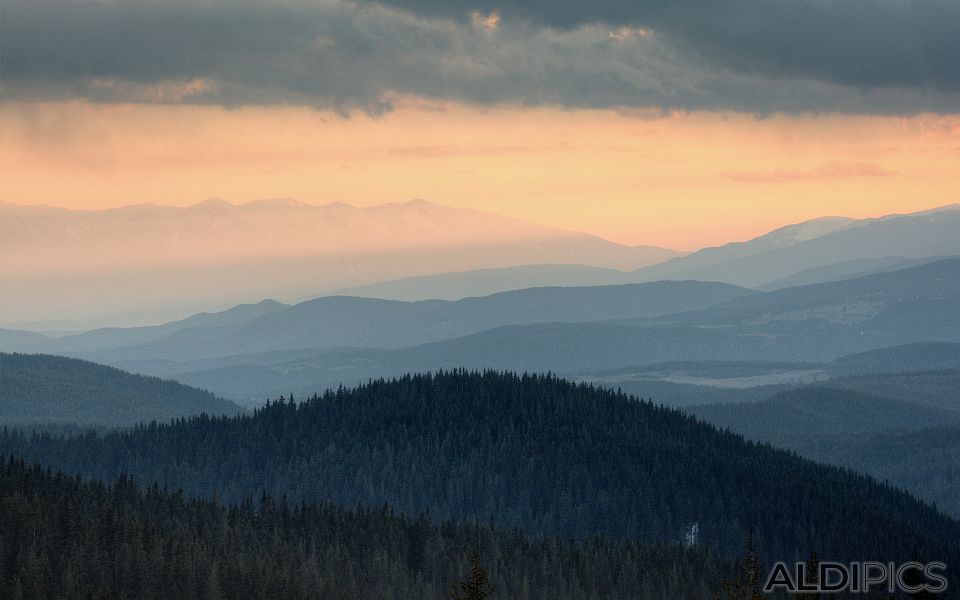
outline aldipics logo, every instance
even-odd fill
[[[811,566],[801,562],[791,565],[781,562],[775,564],[763,588],[764,593],[783,591],[790,593],[867,593],[885,590],[891,594],[898,591],[913,594],[924,592],[940,594],[947,591],[946,564],[941,562],[920,563],[911,561],[901,564],[866,561],[853,563],[821,562]]]

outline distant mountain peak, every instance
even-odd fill
[[[207,209],[233,209],[237,206],[219,197],[211,197],[196,203],[188,207],[191,209],[198,209],[202,210]],[[145,204],[144,207],[157,207],[157,205],[149,204]]]
[[[951,213],[956,212],[960,212],[960,202],[956,203],[953,203],[930,209],[913,213],[916,216],[927,216],[946,212]],[[898,214],[893,216],[899,216]]]
[[[63,318],[63,299],[35,285],[19,285],[13,281],[37,281],[39,277],[57,277],[60,285],[87,302],[72,317],[86,322],[135,305],[142,313],[173,305],[200,309],[235,303],[236,299],[279,295],[288,299],[316,292],[417,275],[532,264],[576,262],[610,268],[631,269],[661,262],[679,254],[667,249],[621,246],[582,232],[564,230],[490,212],[442,205],[421,199],[360,207],[343,203],[311,204],[288,198],[264,199],[237,205],[216,197],[188,206],[137,205],[105,210],[84,211],[3,205],[4,218],[0,219],[0,275],[16,293],[5,294],[0,307],[8,321],[23,322]]]
[[[269,198],[250,201],[241,204],[240,207],[249,209],[266,208],[302,208],[312,206],[292,198]]]
[[[767,241],[772,247],[784,247],[816,238],[845,228],[858,221],[852,218],[836,216],[826,216],[778,228],[765,235],[755,238],[755,241]]]

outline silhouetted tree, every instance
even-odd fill
[[[753,535],[751,531],[748,536],[747,549],[747,554],[742,566],[743,574],[743,581],[725,582],[723,586],[727,600],[766,600],[766,596],[761,590],[760,574],[761,570],[759,557],[754,544]],[[721,600],[722,596],[718,592],[716,600]]]
[[[470,576],[466,580],[459,583],[458,588],[450,592],[451,600],[484,600],[492,596],[495,590],[489,580],[489,576],[485,570],[479,566],[479,550],[475,549],[471,558],[471,571]]]

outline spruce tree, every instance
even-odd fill
[[[451,600],[484,600],[492,596],[495,590],[490,582],[488,574],[483,568],[479,566],[479,551],[475,550],[471,558],[471,573],[467,580],[458,583],[459,590],[455,588],[450,594]]]

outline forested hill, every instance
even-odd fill
[[[168,380],[131,374],[114,368],[85,361],[58,356],[0,353],[0,424],[31,423],[65,423],[111,425],[127,425],[139,422],[168,421],[174,418],[204,413],[220,415],[234,415],[242,410],[234,403],[218,398],[211,393]]]
[[[554,538],[532,539],[518,532],[452,522],[432,524],[428,517],[403,518],[384,508],[344,510],[325,503],[289,508],[282,501],[262,500],[256,512],[249,503],[226,508],[207,501],[190,501],[152,488],[143,493],[126,478],[109,486],[62,477],[0,456],[0,594],[4,598],[97,598],[255,600],[322,598],[332,600],[440,600],[469,573],[472,548],[479,547],[481,566],[488,570],[500,599],[678,598],[708,600],[735,569],[703,546],[684,548],[678,544],[643,545],[635,542],[595,539],[581,545]]]
[[[331,392],[300,404],[288,400],[270,404],[252,415],[233,418],[200,417],[122,432],[63,439],[2,434],[0,451],[109,481],[126,471],[142,482],[182,488],[189,494],[239,501],[262,490],[294,502],[328,499],[346,506],[388,504],[403,513],[486,520],[492,518],[505,527],[520,526],[532,534],[556,534],[585,537],[601,534],[644,540],[680,540],[697,523],[701,542],[727,553],[738,552],[751,527],[764,554],[772,560],[807,556],[811,550],[837,560],[870,557],[891,561],[932,555],[953,565],[960,564],[960,524],[899,491],[862,476],[809,462],[786,452],[752,444],[678,412],[611,392],[546,376],[456,372],[414,376]]]

